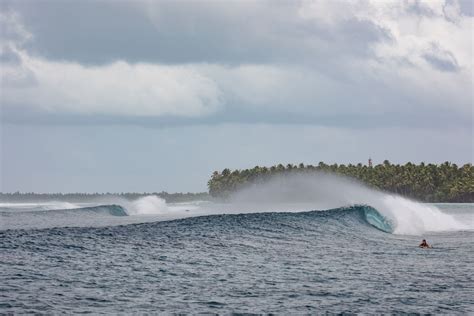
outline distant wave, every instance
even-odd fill
[[[58,209],[44,210],[34,210],[17,212],[7,211],[0,211],[0,214],[4,216],[13,216],[18,215],[25,216],[29,215],[34,216],[43,216],[48,215],[52,216],[63,215],[71,215],[78,214],[76,215],[85,214],[97,214],[117,216],[128,216],[127,212],[122,206],[118,205],[101,205],[97,206],[75,208]]]
[[[357,219],[357,224],[364,224],[387,233],[410,235],[421,235],[428,231],[433,232],[468,230],[474,229],[472,221],[464,221],[460,222],[451,215],[443,212],[434,206],[419,203],[400,197],[379,193],[375,194],[370,192],[360,191],[353,195],[358,197],[362,203],[354,202],[341,207],[319,207],[314,203],[295,204],[291,203],[274,203],[270,204],[254,203],[243,204],[237,203],[214,203],[192,202],[172,204],[168,204],[157,196],[148,196],[132,201],[123,200],[107,201],[101,205],[88,205],[83,207],[71,208],[69,204],[64,204],[66,209],[57,209],[60,205],[53,206],[54,202],[47,205],[48,209],[42,204],[19,204],[19,206],[0,204],[0,215],[3,219],[3,228],[16,227],[33,227],[37,226],[42,227],[90,225],[90,221],[100,217],[98,223],[102,226],[131,223],[135,222],[172,220],[190,217],[220,215],[232,214],[273,213],[292,213],[299,214],[314,213],[332,220],[333,224],[325,223],[320,225],[334,225],[337,218],[342,215]],[[107,216],[116,217],[129,217],[129,220],[107,220]],[[339,205],[345,205],[341,201],[337,201]],[[346,198],[349,191],[345,189]],[[316,216],[313,220],[317,221]]]
[[[354,225],[361,224],[361,221],[355,221],[357,219],[362,219],[363,222],[372,226],[382,231],[390,233],[393,232],[393,227],[389,220],[387,219],[371,206],[357,205],[356,206],[340,208],[322,211],[312,211],[292,213],[295,217],[302,216],[309,214],[318,215],[312,219],[317,222],[319,217],[329,218],[336,220],[343,214],[347,216],[352,216],[354,221]],[[102,205],[72,209],[32,211],[12,212],[7,212],[1,211],[0,215],[9,217],[20,216],[42,217],[73,216],[77,217],[94,215],[119,217],[126,216],[132,216],[128,210],[120,205],[112,204],[110,205]],[[206,216],[213,218],[217,221],[219,216],[227,214],[211,214]],[[256,220],[263,213],[255,212],[245,216],[255,216]],[[284,216],[284,213],[278,212],[274,212],[275,216]],[[228,215],[238,216],[244,214],[230,214]],[[148,215],[151,209],[147,209]],[[326,224],[331,226],[331,223]]]
[[[13,209],[17,210],[38,211],[58,210],[73,209],[83,208],[83,205],[79,204],[75,204],[67,202],[51,201],[49,202],[35,203],[29,202],[31,203],[6,203],[4,202],[0,203],[0,211],[4,210]]]

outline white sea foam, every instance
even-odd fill
[[[163,214],[169,211],[167,206],[165,200],[162,199],[154,195],[149,195],[151,196],[146,196],[129,203],[126,203],[125,207],[129,215],[158,215]]]
[[[197,201],[180,203],[172,203],[168,204],[165,200],[155,195],[149,195],[130,202],[128,201],[121,201],[117,203],[124,207],[126,210],[127,214],[132,216],[136,215],[159,216],[160,219],[172,219],[208,214],[200,205],[206,204],[201,201]]]
[[[473,222],[462,223],[455,219],[452,215],[444,213],[435,206],[420,203],[398,196],[380,194],[379,198],[368,202],[374,207],[383,215],[391,219],[394,224],[394,233],[399,234],[420,235],[426,232],[439,232],[446,231],[469,230],[474,228]]]

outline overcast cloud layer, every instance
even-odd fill
[[[384,135],[392,138],[398,128],[409,148],[428,135],[437,135],[438,142],[428,144],[456,151],[445,156],[433,147],[419,149],[437,154],[436,158],[414,151],[392,159],[470,162],[472,158],[473,86],[473,10],[471,1],[416,1],[337,0],[333,1],[119,1],[0,1],[0,79],[3,135],[2,148],[3,190],[22,190],[30,187],[26,180],[14,181],[15,175],[30,174],[36,171],[23,169],[16,161],[21,152],[20,147],[28,146],[34,137],[17,138],[12,135],[22,129],[33,135],[37,130],[62,128],[61,133],[69,133],[69,128],[86,130],[91,126],[120,130],[131,135],[129,141],[139,134],[134,126],[168,129],[172,138],[178,134],[184,147],[190,143],[179,130],[189,126],[194,133],[209,133],[209,129],[225,134],[238,126],[245,129],[254,124],[271,126],[263,132],[270,139],[281,130],[278,126],[292,126],[303,133],[309,127],[324,134],[328,142],[338,135],[349,135],[356,129],[365,135],[379,133],[372,146],[378,150],[364,149],[363,158],[376,151],[381,159],[390,159],[390,151],[383,153]],[[181,183],[183,190],[205,190],[205,179],[215,166],[241,167],[261,163],[267,153],[256,151],[240,159],[208,153],[205,165],[195,162],[192,167],[202,185]],[[341,142],[328,147],[329,152],[314,160],[350,161],[361,156],[356,147],[352,156],[339,157]],[[170,187],[172,175],[169,171],[157,188],[179,190],[179,180]],[[62,179],[76,176],[75,165],[82,163],[71,158]],[[309,156],[294,157],[295,161],[283,161],[287,155],[274,150],[275,162],[301,162]],[[154,167],[159,156],[143,157],[142,165]],[[305,139],[295,140],[296,152],[307,146]],[[64,148],[65,139],[56,139],[51,147]],[[46,190],[67,190],[58,185],[48,185]],[[252,142],[251,135],[242,134],[240,141]],[[50,180],[47,172],[37,181],[45,183]],[[88,191],[85,181],[75,185],[83,190]],[[106,154],[97,152],[96,161],[102,161]],[[140,189],[151,190],[148,179]],[[455,140],[438,137],[442,134],[454,136]],[[401,142],[396,144],[400,151],[407,151]],[[39,191],[45,189],[39,184],[30,188]],[[102,141],[120,142],[112,137]],[[108,190],[106,181],[99,190]],[[51,149],[48,155],[61,155]],[[211,147],[219,148],[217,140]]]

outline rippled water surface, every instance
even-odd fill
[[[355,312],[384,313],[406,312],[427,313],[474,313],[474,232],[467,230],[427,234],[420,236],[390,234],[370,225],[357,208],[295,213],[267,213],[206,216],[158,222],[134,223],[116,221],[121,213],[100,214],[101,227],[87,227],[10,228],[12,214],[2,213],[0,236],[1,263],[0,312],[89,312],[93,313],[142,312],[236,313]],[[472,220],[472,206],[440,205],[444,212],[455,213],[468,221]],[[417,247],[422,237],[434,245],[434,249],[421,249]],[[104,219],[108,216],[114,219],[110,227]],[[40,213],[30,213],[19,220],[35,216]]]

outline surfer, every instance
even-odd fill
[[[424,238],[419,246],[421,248],[431,248],[431,246],[427,243],[425,239]]]

